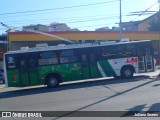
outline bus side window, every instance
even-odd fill
[[[90,64],[95,64],[96,62],[95,54],[94,53],[90,53]]]
[[[135,52],[134,45],[127,44],[125,45],[119,45],[117,48],[118,53],[119,51],[119,57],[130,57],[135,56]]]
[[[130,56],[131,58],[131,56],[135,56],[135,50],[136,52],[134,45],[129,44],[129,45],[126,46],[126,51],[129,57]]]
[[[73,50],[63,50],[65,51],[61,51],[60,54],[60,63],[68,63],[77,62],[78,61],[78,57],[75,55],[75,51]]]
[[[57,52],[52,51],[48,51],[46,52],[42,52],[39,54],[38,63],[40,65],[46,65],[57,64],[58,63],[58,59],[56,53]]]
[[[20,60],[20,71],[23,75],[24,74],[27,72],[27,67],[25,61],[26,60]]]
[[[117,49],[117,50],[119,53],[119,57],[127,57],[126,51],[127,53],[125,46],[123,45],[124,46],[119,45]]]
[[[82,54],[82,66],[87,66],[88,64],[87,58],[86,54]]]
[[[35,59],[30,59],[30,60],[29,63],[30,61],[29,67],[30,65],[30,69],[32,73],[36,71],[36,64]]]
[[[108,46],[110,47],[106,47],[102,48],[101,52],[101,56],[107,58],[108,59],[112,59],[116,58],[117,54],[116,52],[116,48],[113,46]]]
[[[83,62],[87,62],[87,59],[86,54],[83,54],[82,56],[82,60]]]

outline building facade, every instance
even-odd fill
[[[58,31],[69,31],[70,30],[70,26],[69,28],[65,23],[51,23],[49,27],[49,32]]]
[[[56,38],[49,36],[35,33],[27,32],[17,32],[13,33],[9,33],[8,35],[9,39],[9,46],[10,50],[16,50],[21,48],[15,46],[17,45],[23,47],[33,45],[30,47],[32,47],[36,46],[32,43],[35,42],[40,42],[38,43],[47,42],[52,44],[64,43],[64,42]],[[63,38],[75,41],[80,41],[84,40],[87,42],[91,42],[97,40],[119,40],[119,32],[117,31],[68,31],[62,32],[62,31],[60,32],[48,32],[48,34],[55,35],[59,36]],[[138,31],[132,32],[124,31],[122,37],[125,38],[129,38],[129,40],[134,40],[132,41],[139,40],[149,40],[156,41],[156,45],[159,45],[160,47],[160,36],[159,32],[143,32]],[[160,50],[160,48],[157,49]],[[22,44],[23,42],[23,46]]]
[[[124,22],[122,23],[123,31],[149,31],[150,25],[152,21],[157,21],[160,17],[160,12],[157,12],[157,13],[143,20],[138,21]]]
[[[3,55],[7,50],[7,35],[5,34],[1,35],[0,36],[0,61],[4,60],[3,59]],[[1,63],[0,62],[0,64],[1,64]]]
[[[34,25],[24,26],[22,31],[27,31],[27,29],[32,30],[44,32],[48,32],[49,30],[49,26],[38,24],[36,25]]]

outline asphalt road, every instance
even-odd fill
[[[0,111],[160,111],[160,78],[156,77],[151,78],[142,74],[141,76],[137,76],[132,79],[112,79],[114,78],[106,79],[96,79],[88,81],[84,81],[76,83],[64,84],[57,88],[47,88],[43,86],[34,87],[26,88],[4,88],[1,84],[0,89]],[[63,119],[65,118],[60,118]],[[75,118],[70,118],[73,119]]]

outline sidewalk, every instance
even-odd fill
[[[0,84],[0,89],[5,87],[5,84]]]
[[[149,76],[151,78],[152,78],[156,77],[160,75],[160,69],[158,69],[154,72],[150,72],[144,73],[140,73],[134,76],[137,76],[142,75]]]

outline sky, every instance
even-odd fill
[[[120,7],[119,9],[120,4],[120,0],[0,0],[1,5],[0,10],[0,22],[2,22],[7,25],[11,27],[17,27],[17,29],[21,28],[22,26],[26,26],[32,24],[41,24],[48,25],[51,23],[56,22],[61,23],[65,23],[71,28],[77,28],[80,30],[85,31],[83,30],[93,31],[97,28],[99,28],[107,26],[111,28],[114,26],[118,26],[120,13]],[[148,9],[150,11],[158,11],[159,7],[158,0],[121,0],[122,2],[122,22],[124,22],[142,20],[149,16],[153,14],[144,14],[140,16],[136,15],[128,16],[132,13],[130,12],[144,11]],[[0,25],[0,34],[4,33],[8,29]]]

